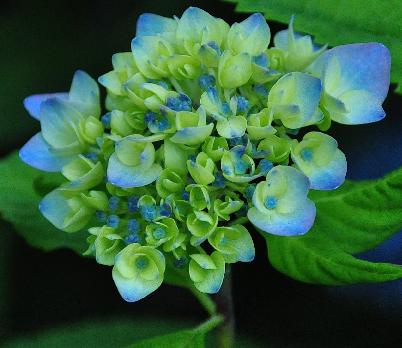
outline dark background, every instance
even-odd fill
[[[141,1],[41,1],[3,0],[0,9],[0,153],[1,157],[20,147],[39,129],[39,124],[29,117],[22,107],[22,99],[29,94],[67,90],[75,69],[83,69],[96,78],[111,69],[110,57],[114,52],[129,51],[137,16],[144,12],[152,12],[167,16],[180,15],[187,6],[198,6],[231,23],[244,19],[247,15],[234,13],[234,5],[214,1],[157,0]],[[252,336],[266,346],[281,347],[400,347],[402,343],[402,280],[381,284],[334,287],[306,285],[292,280],[275,271],[268,263],[264,240],[254,233],[257,255],[253,264],[235,264],[234,269],[234,293],[237,321],[237,331],[242,335]],[[28,335],[41,330],[92,318],[162,316],[171,320],[179,318],[199,321],[206,316],[197,303],[186,290],[163,285],[157,292],[136,304],[126,304],[118,295],[111,277],[111,270],[66,250],[45,253],[31,248],[14,232],[9,224],[0,221],[0,339]],[[335,135],[348,159],[350,179],[376,178],[402,165],[402,98],[391,92],[384,106],[389,116],[380,123],[361,126],[334,126],[330,133]],[[389,261],[402,264],[402,233],[375,250],[362,256],[374,261]],[[272,22],[270,31],[274,32],[285,27]]]

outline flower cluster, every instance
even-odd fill
[[[332,190],[343,184],[346,172],[346,160],[335,139],[323,132],[329,129],[332,121],[351,125],[377,121],[385,116],[381,105],[388,91],[390,62],[388,50],[382,45],[375,43],[345,45],[330,49],[313,44],[311,37],[295,33],[291,22],[288,29],[277,33],[270,48],[270,29],[262,15],[256,14],[232,26],[198,8],[188,8],[180,18],[172,19],[145,13],[138,19],[136,36],[131,43],[132,51],[113,55],[113,70],[97,79],[107,90],[105,107],[108,112],[102,113],[98,84],[82,70],[75,73],[69,93],[34,95],[25,99],[25,107],[41,124],[41,130],[20,151],[20,158],[33,167],[50,172],[61,172],[67,182],[45,196],[40,204],[40,211],[55,227],[70,233],[85,229],[89,231],[87,254],[94,254],[98,263],[113,267],[113,278],[122,297],[128,301],[137,301],[157,289],[163,283],[165,271],[175,269],[185,274],[200,292],[216,293],[222,284],[226,264],[252,261],[255,254],[253,240],[244,225],[248,220],[261,231],[282,236],[302,235],[310,229],[315,219],[315,205],[308,197],[309,190]]]

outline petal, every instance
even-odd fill
[[[240,23],[233,24],[228,34],[228,47],[237,54],[240,53],[247,53],[253,56],[256,56],[260,54],[267,48],[270,41],[270,29],[264,17],[256,12]]]
[[[72,107],[70,103],[57,99],[49,99],[42,103],[40,118],[43,138],[44,138],[46,142],[50,144],[52,148],[62,151],[62,150],[67,154],[72,154],[79,153],[81,149],[81,146],[77,137],[76,128],[83,117],[76,109]]]
[[[183,128],[176,132],[174,136],[170,138],[172,142],[180,144],[192,145],[196,145],[202,143],[212,132],[214,124],[210,123],[210,124],[205,126],[191,127]]]
[[[296,210],[290,214],[265,214],[253,207],[249,210],[247,216],[252,224],[265,232],[276,235],[285,236],[303,235],[309,231],[315,221],[316,209],[314,203],[307,199],[304,204],[300,204]]]
[[[237,138],[243,136],[246,130],[247,126],[247,121],[245,117],[241,116],[236,116],[230,118],[218,121],[217,126],[216,126],[218,134],[224,137],[229,139],[233,138]]]
[[[75,72],[69,94],[69,99],[74,105],[83,115],[87,116],[100,117],[100,111],[99,88],[95,80],[90,77],[87,73],[81,70]]]
[[[384,100],[388,92],[390,81],[390,54],[388,49],[383,45],[379,43],[363,43],[359,44],[351,44],[338,46],[327,51],[318,58],[309,69],[313,73],[320,77],[324,77],[327,66],[334,57],[339,62],[341,75],[342,87],[344,91],[353,90],[364,90],[369,92],[381,102]]]
[[[32,117],[39,120],[41,103],[48,99],[53,98],[58,98],[63,100],[67,100],[68,98],[68,93],[66,92],[60,92],[62,93],[40,94],[32,95],[25,98],[23,102],[25,108]]]
[[[317,110],[321,96],[322,88],[321,80],[317,78],[301,72],[293,72],[287,74],[282,77],[275,83],[270,92],[268,98],[268,105],[273,107],[275,117],[280,118],[285,126],[293,129],[316,123],[320,119],[320,115]],[[295,106],[294,111],[290,113],[290,106]]]
[[[154,14],[149,13],[145,13],[140,15],[137,22],[136,33],[136,37],[145,36],[158,36],[156,35],[166,36],[166,34],[174,33],[177,27],[177,23],[174,19],[168,18]]]
[[[68,163],[73,159],[73,156],[64,156],[58,155],[51,151],[50,147],[44,140],[41,133],[38,133],[30,139],[20,150],[19,155],[22,161],[31,166],[40,170],[51,172],[57,172],[61,171],[62,167]]]
[[[386,114],[382,107],[382,101],[370,93],[362,90],[351,90],[353,91],[346,92],[341,95],[338,100],[342,102],[348,112],[342,113],[333,112],[329,108],[331,119],[339,123],[352,125],[359,124],[364,124],[378,121],[384,118]]]
[[[108,181],[114,185],[124,188],[141,187],[149,184],[155,181],[158,177],[162,171],[162,167],[158,164],[154,164],[150,167],[134,166],[128,166],[119,161],[115,153],[109,158],[107,173]]]
[[[135,302],[145,297],[159,288],[163,281],[165,269],[165,259],[162,253],[155,249],[148,247],[141,247],[137,244],[130,244],[119,253],[116,256],[112,274],[113,279],[120,294],[125,301],[131,302]],[[136,253],[148,256],[148,259],[152,264],[149,271],[146,269],[141,275],[142,271],[133,272],[130,260]],[[157,274],[148,274],[150,271]]]
[[[78,198],[77,196],[68,192],[56,189],[47,194],[42,200],[39,205],[39,209],[45,218],[51,222],[55,227],[66,232],[74,232],[82,230],[92,217],[94,211],[82,204],[82,208],[75,212],[73,212],[68,200],[73,197]]]

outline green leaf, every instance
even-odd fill
[[[19,158],[17,152],[13,153],[0,161],[0,216],[5,220],[11,223],[19,234],[32,246],[48,251],[61,248],[69,248],[81,254],[87,246],[86,240],[87,232],[81,232],[70,234],[60,231],[55,228],[43,217],[39,211],[38,206],[42,196],[60,183],[60,176],[55,174],[44,173],[30,167],[23,163]]]
[[[379,1],[375,0],[295,0],[228,0],[237,3],[236,12],[263,12],[267,19],[278,21],[282,23],[289,23],[290,17],[295,14],[295,30],[314,35],[314,40],[318,43],[323,44],[327,43],[332,46],[360,42],[380,42],[386,45],[391,51],[392,61],[391,81],[398,84],[397,92],[401,94],[402,70],[402,45],[400,24],[402,20],[402,1],[398,0]]]
[[[129,346],[128,348],[150,348],[154,347],[175,348],[205,348],[205,335],[214,328],[222,322],[222,317],[216,316],[211,318],[207,321],[194,329],[183,330],[169,334],[161,336],[151,338],[141,341]]]
[[[310,197],[315,201],[317,208],[317,216],[313,228],[306,235],[298,237],[281,237],[263,234],[267,241],[269,258],[273,266],[278,270],[295,279],[306,282],[332,285],[387,281],[402,278],[402,266],[386,263],[374,263],[356,258],[352,255],[366,251],[378,245],[402,228],[402,167],[380,179],[361,182],[347,182],[339,189],[327,192],[313,191]]]

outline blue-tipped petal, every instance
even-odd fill
[[[137,22],[136,31],[136,37],[145,36],[154,36],[161,35],[163,36],[168,33],[174,33],[177,27],[177,22],[173,19],[164,17],[159,15],[149,13],[145,13],[140,15]]]
[[[71,155],[80,152],[81,148],[75,127],[77,127],[80,121],[83,117],[70,103],[57,99],[49,99],[42,103],[40,117],[42,131],[42,135],[46,142],[53,148],[64,152],[63,153]]]
[[[63,100],[67,100],[68,98],[68,93],[66,92],[60,92],[60,93],[38,94],[32,95],[25,98],[23,102],[25,108],[32,117],[38,120],[39,120],[40,114],[40,109],[42,102],[43,102],[51,98],[58,98]]]
[[[88,116],[92,116],[98,118],[100,114],[99,88],[95,80],[90,77],[87,73],[81,70],[77,70],[74,75],[72,83],[69,94],[69,99],[74,105],[83,115]]]
[[[308,232],[314,223],[316,213],[316,209],[314,203],[307,200],[301,205],[291,214],[278,214],[269,216],[259,211],[254,207],[249,210],[247,215],[252,224],[264,231],[274,235],[287,236],[291,236],[302,235]]]
[[[163,168],[158,164],[154,164],[150,167],[132,166],[128,166],[122,163],[117,157],[115,153],[109,158],[107,173],[108,181],[114,185],[124,188],[141,187],[149,184],[155,181],[159,176]]]
[[[347,169],[347,164],[345,156],[339,149],[337,149],[333,158],[326,166],[319,168],[317,167],[308,175],[312,189],[321,190],[331,190],[335,189],[341,185],[345,180]]]
[[[359,124],[364,124],[379,121],[385,117],[385,112],[381,105],[382,101],[368,92],[361,90],[351,90],[351,91],[343,93],[339,98],[344,105],[347,111],[346,113],[331,112],[331,118],[335,121],[344,124],[354,125]]]
[[[31,166],[40,170],[51,172],[57,172],[61,171],[62,167],[68,163],[72,160],[73,156],[61,156],[57,155],[51,151],[49,146],[44,140],[41,133],[38,133],[30,139],[21,149],[19,152],[19,155],[22,161]]]
[[[316,123],[322,119],[322,113],[318,111],[318,107],[322,91],[322,84],[320,79],[304,73],[298,72],[293,72],[285,75],[278,80],[271,89],[268,98],[268,105],[272,106],[275,117],[280,119],[286,127],[293,129],[299,128]]]
[[[92,217],[94,211],[88,208],[82,203],[81,207],[74,212],[72,206],[77,206],[77,202],[74,204],[70,204],[70,199],[74,199],[71,193],[56,189],[47,194],[42,200],[39,205],[39,209],[45,218],[57,228],[66,232],[74,232],[82,230]]]
[[[357,44],[341,45],[324,52],[313,64],[309,69],[313,73],[322,78],[324,77],[326,68],[334,57],[339,62],[341,73],[342,88],[344,91],[353,90],[364,90],[369,92],[382,102],[385,98],[388,92],[390,81],[390,68],[391,60],[389,50],[383,45],[379,43],[361,43]]]
[[[231,50],[232,50],[236,53],[247,53],[252,56],[256,56],[262,53],[267,48],[270,41],[270,30],[265,18],[260,13],[254,13],[245,20],[240,23],[233,24],[228,34],[228,44]]]

